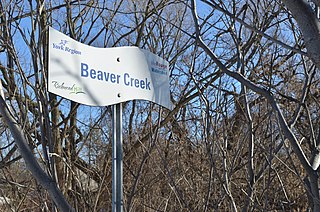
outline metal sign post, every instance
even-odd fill
[[[123,169],[122,136],[122,103],[119,103],[112,106],[112,117],[113,115],[112,122],[113,133],[112,144],[112,212],[122,212],[123,210]]]

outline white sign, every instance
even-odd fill
[[[170,100],[169,79],[169,63],[165,60],[150,52],[134,47],[96,48],[78,42],[50,27],[49,30],[49,63],[48,90],[53,93],[82,104],[97,106],[103,106],[110,105],[134,99],[148,100],[172,110],[172,104]]]

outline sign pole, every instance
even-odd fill
[[[112,106],[112,126],[113,130],[112,145],[112,212],[122,212],[123,210],[123,155],[122,150],[123,152],[122,143],[122,103],[119,103]]]

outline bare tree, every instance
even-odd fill
[[[253,164],[253,160],[255,156],[253,144],[257,142],[254,138],[254,127],[250,113],[250,109],[249,105],[244,98],[249,98],[244,89],[249,89],[266,100],[270,106],[270,111],[276,115],[276,122],[279,127],[281,136],[285,139],[274,149],[270,151],[274,152],[269,156],[268,163],[272,163],[272,159],[281,149],[287,140],[290,144],[289,155],[292,150],[308,176],[305,179],[306,191],[310,194],[311,200],[310,205],[314,211],[318,211],[318,202],[319,198],[317,170],[317,145],[314,132],[314,124],[309,113],[308,117],[309,123],[303,123],[310,127],[311,131],[311,135],[301,134],[296,130],[300,127],[297,121],[304,117],[304,113],[309,111],[306,100],[316,76],[314,68],[299,49],[294,51],[301,54],[301,69],[288,74],[293,77],[296,72],[301,72],[302,79],[300,78],[303,83],[299,83],[292,77],[289,80],[280,73],[276,71],[289,62],[294,54],[293,52],[281,56],[277,54],[277,49],[285,47],[292,50],[297,47],[289,48],[287,44],[284,45],[278,38],[284,25],[280,24],[288,20],[289,26],[294,26],[292,19],[288,18],[281,19],[280,13],[283,9],[280,4],[271,6],[267,1],[254,5],[244,1],[242,6],[232,7],[234,2],[218,3],[214,1],[202,1],[208,6],[215,10],[220,11],[226,18],[224,22],[226,26],[224,33],[229,34],[235,45],[230,48],[234,50],[233,58],[237,58],[237,66],[233,67],[229,67],[222,55],[217,56],[211,48],[212,44],[204,39],[208,39],[208,34],[205,27],[210,24],[211,15],[200,19],[196,10],[195,2],[191,1],[191,8],[195,25],[196,37],[196,42],[215,63],[223,73],[239,82],[242,88],[240,96],[243,100],[239,102],[240,109],[246,118],[249,124],[247,129],[248,131],[249,150],[247,163],[248,167],[248,200],[253,202],[252,197],[256,183],[267,166],[263,165],[260,172],[256,172]],[[261,42],[258,48],[249,45],[248,35],[242,33],[243,26],[253,33],[250,34]],[[262,48],[264,43],[263,38],[271,40],[264,50],[269,52],[273,48],[274,53],[259,58],[255,52]],[[280,85],[286,81],[290,85],[298,86],[300,84],[301,92],[290,90],[296,95],[293,99],[288,91]],[[264,25],[258,25],[257,19],[250,20],[250,13],[254,18],[259,12],[263,14],[267,9],[270,14],[263,19]],[[309,37],[304,36],[306,46],[311,59],[316,66],[316,55],[311,53],[314,46],[310,49],[308,48],[309,40],[316,41]],[[292,32],[294,45],[300,47],[302,44],[300,36]],[[276,26],[273,37],[265,33],[266,28],[270,30],[272,26]],[[305,138],[313,140],[312,144],[308,146],[303,145],[302,142]],[[261,72],[259,74],[259,66],[254,66],[255,61],[263,61]],[[287,102],[295,102],[296,107],[289,109]],[[247,202],[242,210],[247,211],[249,206]],[[297,170],[296,175],[301,179],[304,178]],[[315,29],[304,23],[304,28]],[[296,3],[291,2],[287,4],[292,5]],[[308,4],[308,12],[311,8]],[[306,31],[302,28],[302,32]],[[313,36],[317,35],[313,32]]]
[[[6,1],[0,2],[0,78],[5,97],[1,98],[0,147],[0,185],[1,209],[10,210],[54,210],[55,206],[73,208],[77,211],[99,211],[111,208],[111,107],[90,107],[67,100],[47,92],[47,30],[50,26],[85,44],[98,47],[135,46],[146,49],[168,60],[170,64],[170,81],[171,99],[175,107],[170,111],[152,103],[137,100],[123,103],[124,127],[124,211],[229,211],[318,210],[319,204],[318,182],[319,150],[319,80],[317,52],[317,2],[289,1],[276,2],[264,1],[196,1],[163,0],[115,1],[22,1],[16,2]],[[21,159],[27,157],[26,164],[34,165],[30,173]],[[18,151],[24,147],[31,150]]]

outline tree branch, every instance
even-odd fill
[[[282,1],[292,14],[295,19],[296,20],[303,35],[305,44],[307,49],[307,53],[308,55],[317,67],[318,68],[320,68],[320,51],[319,53],[320,45],[320,24],[316,14],[312,9],[310,5],[306,1],[302,0],[282,0]]]
[[[270,92],[260,87],[254,83],[250,81],[241,74],[230,70],[221,62],[211,50],[203,41],[201,37],[200,27],[199,26],[199,22],[196,10],[196,5],[195,0],[191,0],[191,5],[192,15],[194,20],[196,33],[196,40],[198,44],[212,60],[213,60],[223,73],[224,73],[238,81],[245,86],[258,94],[262,95],[268,100],[272,107],[275,112],[277,113],[281,128],[285,136],[289,141],[295,153],[304,167],[308,174],[313,175],[314,171],[302,149],[297,139],[289,127],[284,117],[282,112],[274,98]]]
[[[40,185],[44,187],[48,192],[54,202],[61,211],[73,211],[73,209],[66,200],[63,195],[58,188],[56,182],[52,180],[52,178],[45,173],[40,166],[33,154],[24,136],[23,131],[18,124],[14,119],[10,112],[9,106],[6,103],[2,95],[0,95],[0,112],[2,115],[3,122],[7,124],[14,138],[15,142],[18,147],[19,151],[25,162],[27,167],[32,174]],[[0,80],[0,91],[2,88]]]

